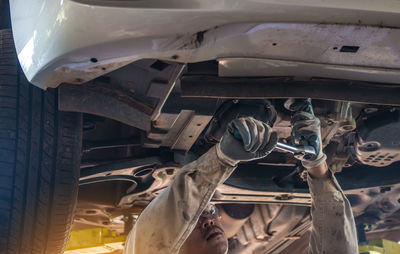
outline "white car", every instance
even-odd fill
[[[323,141],[329,164],[351,201],[357,224],[368,229],[366,233],[369,239],[384,238],[400,241],[400,170],[400,2],[396,0],[280,1],[272,0],[11,0],[0,0],[0,229],[0,253],[63,253],[71,229],[105,227],[120,234],[128,233],[141,210],[169,184],[181,166],[197,158],[219,140],[228,122],[236,117],[249,115],[269,123],[277,130],[282,142],[291,143],[290,117],[292,113],[284,104],[291,98],[312,98],[315,113],[321,120]],[[305,253],[310,226],[309,210],[310,202],[307,185],[300,176],[303,169],[292,154],[277,150],[263,160],[241,165],[220,189],[213,200],[223,211],[222,219],[230,240],[230,253]]]

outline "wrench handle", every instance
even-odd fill
[[[277,142],[276,149],[281,151],[288,152],[294,154],[294,157],[300,160],[304,159],[308,160],[313,159],[316,157],[316,153],[315,149],[311,146],[294,146],[286,144],[281,142]]]
[[[275,149],[282,151],[287,152],[294,154],[294,157],[301,160],[303,158],[308,160],[316,157],[316,153],[314,148],[311,146],[292,146],[281,142],[277,142]],[[242,139],[237,129],[233,129],[235,130],[230,130],[232,134],[236,139],[241,141]]]

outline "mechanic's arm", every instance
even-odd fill
[[[231,122],[229,127],[238,129],[243,142],[234,138],[230,131],[226,131],[219,144],[211,149],[197,160],[183,167],[176,176],[172,184],[147,206],[138,219],[127,240],[124,254],[173,254],[177,253],[194,228],[200,215],[210,200],[218,185],[226,180],[240,161],[248,161],[264,157],[272,151],[277,141],[277,134],[271,131],[270,127],[252,118],[241,118]]]
[[[344,194],[335,177],[326,164],[326,156],[322,150],[322,146],[320,130],[320,121],[313,114],[302,112],[296,114],[292,120],[293,127],[292,134],[300,143],[313,146],[317,152],[316,160],[303,160],[302,163],[308,172],[308,182],[312,199],[312,208],[311,212],[312,218],[312,231],[309,248],[309,254],[354,254],[358,253],[358,246],[356,229],[353,215],[350,203]]]
[[[325,175],[320,173],[315,176],[309,171],[308,178],[308,182],[312,199],[312,223],[313,227],[311,236],[309,253],[313,254],[322,253],[328,254],[332,253],[354,254],[358,253],[358,248],[357,233],[350,203],[344,194],[332,172],[328,168],[326,162],[324,162],[312,170],[321,172],[325,171]]]
[[[176,176],[172,184],[147,206],[138,219],[126,242],[125,253],[130,254],[177,253],[179,249],[193,229],[196,224],[198,218],[211,198],[217,186],[224,181],[233,172],[234,166],[229,165],[218,159],[215,146],[205,154],[195,161],[183,167]]]

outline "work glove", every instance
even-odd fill
[[[306,157],[301,158],[303,166],[308,169],[312,168],[317,166],[326,160],[326,156],[322,150],[322,146],[320,126],[320,120],[313,114],[311,109],[310,113],[302,111],[297,113],[293,116],[291,121],[292,129],[292,137],[294,140],[295,144],[307,146],[312,146],[316,152],[316,157],[309,159]]]
[[[278,139],[277,133],[271,129],[268,125],[251,117],[247,117],[245,118],[239,118],[234,120],[228,124],[228,127],[223,136],[219,144],[217,144],[217,156],[223,161],[232,166],[236,166],[238,162],[249,161],[260,159],[268,155],[276,146]]]

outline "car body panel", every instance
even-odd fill
[[[29,81],[42,88],[55,87],[64,82],[76,84],[81,84],[140,59],[150,58],[171,60],[182,62],[196,62],[233,57],[246,57],[339,65],[355,65],[365,67],[389,68],[396,73],[400,67],[400,31],[400,1],[388,0],[383,2],[354,0],[329,2],[313,0],[294,3],[290,1],[278,1],[234,0],[228,1],[194,0],[146,1],[42,0],[13,0],[11,4],[11,17],[17,51],[23,69]],[[336,54],[330,49],[344,45],[361,47],[358,54]]]
[[[298,78],[302,77],[306,78],[311,77],[320,77],[336,79],[356,80],[373,82],[396,83],[400,82],[400,72],[398,69],[378,68],[374,68],[359,66],[336,65],[315,63],[268,59],[248,58],[229,58],[225,59],[219,59],[219,76],[224,77],[256,77],[267,76],[271,77],[276,76],[293,76]]]

